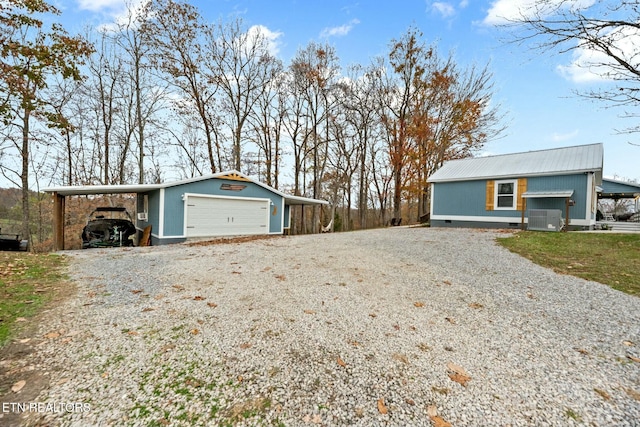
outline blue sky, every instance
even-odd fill
[[[518,7],[533,0],[405,0],[394,2],[387,0],[325,0],[321,1],[299,0],[191,0],[200,9],[205,19],[212,21],[242,18],[247,26],[260,25],[269,33],[280,58],[287,63],[299,48],[311,41],[328,42],[334,46],[344,68],[353,63],[368,64],[371,58],[386,53],[390,40],[400,37],[411,25],[420,28],[428,42],[436,42],[442,55],[452,51],[457,62],[464,66],[475,63],[483,65],[489,62],[495,81],[495,101],[502,105],[508,127],[505,137],[486,144],[483,154],[498,154],[602,142],[605,149],[604,175],[640,180],[640,148],[627,142],[640,143],[640,134],[617,134],[616,131],[636,125],[633,120],[619,117],[625,112],[575,96],[574,92],[602,86],[608,84],[571,66],[575,56],[544,55],[521,46],[504,43],[506,33],[493,25],[514,12]],[[81,32],[85,24],[98,25],[111,22],[123,12],[125,0],[54,0],[63,13],[59,18],[69,32]],[[573,0],[590,5],[594,0]]]

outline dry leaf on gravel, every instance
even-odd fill
[[[388,412],[388,410],[382,398],[379,398],[377,402],[377,406],[379,413],[383,414],[387,414]]]
[[[339,357],[338,356],[337,361],[338,365],[343,366],[341,367],[346,367],[347,364]]]
[[[445,320],[446,320],[450,323],[452,324],[456,324],[456,323],[455,319],[454,319],[450,317],[446,317]]]
[[[469,304],[469,307],[475,309],[482,309],[484,306],[482,304],[475,302]]]
[[[611,398],[611,396],[605,391],[597,388],[593,388],[595,389],[593,390],[606,400],[610,400]]]
[[[640,363],[640,358],[629,355],[627,355],[627,359],[628,358],[633,361],[637,363]]]
[[[212,302],[208,302],[207,305],[212,308],[216,308],[217,306],[217,304]]]
[[[449,375],[450,379],[460,384],[465,387],[466,387],[467,382],[471,380],[470,375],[466,372],[464,368],[451,362],[448,362],[447,365],[448,370],[450,371],[448,375]]]
[[[194,296],[193,300],[197,301],[201,301],[206,299],[206,298],[199,295],[195,296]]]
[[[44,335],[45,338],[50,339],[54,339],[59,337],[60,335],[60,333],[53,331],[55,332],[50,332]]]
[[[275,278],[281,281],[285,281],[286,280],[286,276],[282,274],[278,275],[274,275]]]
[[[139,335],[140,334],[136,331],[128,331],[127,334],[133,336]]]
[[[471,379],[470,377],[456,373],[449,373],[449,375],[450,379],[458,383],[464,387],[466,387],[467,382]]]
[[[640,392],[638,392],[630,388],[625,388],[624,390],[629,396],[638,401],[640,401]]]
[[[316,312],[314,310],[306,309],[304,311],[305,314],[315,314]]]
[[[630,341],[626,340],[622,342],[625,346],[634,346],[634,343]]]
[[[149,307],[147,307],[143,309],[142,312],[147,312],[155,310],[156,309]]]
[[[145,290],[141,289],[134,289],[136,290],[131,290],[131,293],[136,294],[142,293]]]
[[[430,417],[434,424],[434,427],[452,427],[452,424],[449,423],[439,416],[432,416],[434,417]]]
[[[443,283],[447,285],[452,285],[452,283],[448,280],[444,280]]]
[[[435,405],[429,405],[427,408],[427,413],[429,417],[433,423],[434,427],[452,427],[452,425],[439,416],[437,414],[437,409]]]
[[[455,373],[457,373],[463,375],[468,376],[468,374],[465,369],[458,365],[451,362],[448,362],[447,364],[447,368]]]
[[[240,344],[240,348],[243,349],[247,349],[252,347],[252,344],[247,342],[248,343],[244,343]]]
[[[414,306],[418,308],[424,307],[424,303],[419,301],[415,302],[414,301]]]
[[[26,385],[26,381],[25,380],[21,380],[12,385],[11,392],[17,393],[20,392],[25,385]]]
[[[189,332],[193,335],[197,335],[201,332],[197,329],[193,329]]]

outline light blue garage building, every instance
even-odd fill
[[[270,234],[282,234],[291,227],[291,206],[302,205],[323,205],[329,202],[286,194],[237,171],[233,170],[184,180],[158,184],[77,186],[53,187],[44,190],[54,195],[55,204],[54,213],[55,233],[57,250],[64,247],[64,198],[72,195],[136,193],[136,227],[141,230],[151,225],[151,241],[153,245],[183,242],[190,238]]]
[[[529,228],[558,229],[564,225],[572,229],[593,228],[596,222],[597,198],[602,185],[603,155],[603,144],[577,146],[510,154],[448,161],[429,178],[431,195],[430,220],[432,227],[446,227]]]

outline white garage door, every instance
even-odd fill
[[[270,201],[266,199],[256,199],[228,198],[212,196],[201,196],[187,195],[185,202],[186,206],[185,220],[187,237],[202,237],[234,235],[267,234],[269,229],[269,211]]]

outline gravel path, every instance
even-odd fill
[[[499,426],[640,426],[640,363],[631,359],[640,357],[640,300],[593,282],[552,273],[494,244],[497,232],[448,229],[396,228],[325,235],[282,237],[230,244],[80,251],[72,253],[71,276],[78,284],[78,294],[56,309],[39,333],[50,338],[38,347],[36,367],[49,371],[51,387],[38,397],[40,402],[77,402],[89,404],[90,411],[64,411],[30,416],[28,423],[61,426],[321,425],[402,426],[408,425]]]

